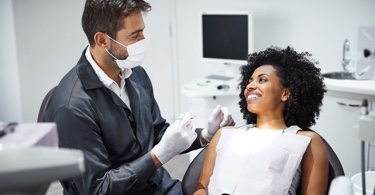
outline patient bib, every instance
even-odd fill
[[[290,187],[294,175],[302,159],[304,153],[312,138],[295,134],[300,129],[296,126],[292,126],[283,131],[279,130],[261,130],[253,127],[253,124],[236,130],[231,129],[222,131],[221,137],[216,148],[217,153],[214,170],[209,182],[208,191],[210,195],[224,194],[239,195],[247,194],[258,195],[286,195]]]

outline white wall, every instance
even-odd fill
[[[2,0],[0,3],[0,22],[1,26],[0,37],[0,92],[1,95],[0,100],[0,122],[22,121],[21,97],[20,94],[20,85],[17,60],[16,49],[16,42],[14,25],[13,12],[12,0]]]
[[[176,83],[173,72],[175,67],[173,66],[172,47],[173,47],[171,29],[172,31],[171,24],[172,20],[170,16],[171,12],[171,4],[172,0],[148,0],[152,7],[152,9],[144,18],[146,27],[145,32],[146,39],[148,40],[148,51],[147,56],[142,66],[146,69],[153,83],[155,97],[158,103],[163,116],[167,121],[172,122],[172,119],[176,118],[179,112],[176,108],[177,101],[176,94],[178,94]]]
[[[36,122],[37,117],[40,105],[45,95],[53,86],[57,85],[60,80],[65,73],[77,63],[82,51],[88,44],[80,24],[80,20],[82,13],[84,2],[83,0],[61,0],[57,1],[43,0],[33,0],[29,1],[19,0],[13,0],[15,26],[17,50],[19,72],[23,122]]]

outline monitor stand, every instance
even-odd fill
[[[240,76],[240,70],[241,66],[245,65],[246,64],[230,63],[224,62],[224,70],[223,74],[225,75],[236,76]]]

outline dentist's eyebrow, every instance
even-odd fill
[[[136,30],[131,33],[130,33],[129,37],[135,34],[137,34],[144,31],[144,29],[139,29],[137,30]]]

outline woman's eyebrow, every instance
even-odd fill
[[[258,77],[264,76],[268,76],[269,78],[269,75],[265,73],[261,73],[263,74],[259,74]]]
[[[267,74],[265,73],[261,73],[263,74],[260,74],[257,76],[258,78],[262,76],[266,76],[271,77]],[[253,79],[253,76],[252,76],[248,79],[251,80]]]

